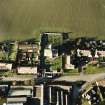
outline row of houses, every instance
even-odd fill
[[[75,50],[76,48],[77,54],[78,56],[82,56],[81,55],[85,57],[92,58],[92,56],[91,49],[89,49],[93,44],[93,49],[96,44],[96,42],[99,43],[100,47],[102,45],[104,45],[104,41],[99,41],[94,39],[94,40],[90,38],[90,39],[83,38],[75,39],[70,39],[69,34],[70,33],[65,33],[49,32],[45,32],[41,34],[41,40],[37,42],[33,39],[29,40],[12,42],[4,42],[0,44],[0,52],[2,52],[2,54],[0,54],[0,56],[6,56],[4,57],[0,57],[1,58],[3,58],[3,59],[0,59],[0,70],[10,70],[14,69],[15,71],[16,72],[20,74],[37,74],[41,72],[43,72],[43,70],[48,71],[48,72],[55,68],[54,72],[58,70],[58,71],[62,71],[64,69],[75,69],[75,65],[72,62],[72,50]],[[95,47],[96,48],[94,58],[105,57],[105,50],[103,49],[99,49]],[[58,59],[56,63],[56,60],[57,58],[61,58],[59,57],[63,58],[59,60],[61,61],[60,63]],[[46,60],[47,62],[49,64],[46,64]],[[11,48],[10,45],[13,45]],[[5,57],[7,60],[4,60]],[[10,60],[13,59],[14,57],[14,60]],[[89,44],[88,45],[88,46],[85,45]],[[13,53],[10,53],[11,52]],[[57,66],[58,65],[60,66]]]
[[[82,55],[82,57],[84,61],[85,62],[89,63],[88,62],[93,60],[92,50],[94,50],[93,54],[94,53],[95,53],[94,56],[94,60],[97,60],[98,62],[98,58],[104,58],[105,56],[105,50],[103,48],[105,47],[103,47],[99,49],[99,46],[103,46],[104,45],[104,41],[98,40],[91,38],[78,38],[73,40],[72,38],[72,40],[67,37],[68,38],[63,39],[63,37],[62,33],[56,34],[58,33],[53,34],[55,33],[43,33],[42,36],[43,41],[44,39],[42,46],[43,46],[43,57],[51,62],[54,60],[52,59],[58,58],[56,57],[62,56],[62,67],[60,67],[61,71],[63,69],[75,69],[76,65],[73,63],[73,59],[72,55],[74,54],[74,50],[77,54],[76,56],[81,57],[81,53]],[[53,38],[53,37],[56,38],[54,37],[59,36],[59,40],[61,37],[62,41],[60,39],[59,44],[58,46],[58,41],[57,43]],[[49,42],[49,40],[52,35],[53,42]],[[96,44],[101,43],[98,45]],[[54,42],[54,40],[55,41],[55,45]],[[46,40],[44,40],[45,38]],[[46,43],[44,42],[46,41]],[[82,63],[81,61],[80,63]],[[87,60],[89,61],[86,61]],[[51,67],[50,68],[51,70]]]
[[[50,83],[46,84],[43,84],[31,86],[22,86],[24,85],[20,86],[16,85],[14,86],[10,85],[12,86],[4,85],[0,85],[0,92],[1,90],[0,94],[2,97],[6,97],[6,100],[4,104],[2,105],[72,105],[72,96],[71,98],[73,91],[72,93],[72,89],[73,83],[66,83],[66,84],[64,83],[63,85],[59,83],[55,84],[57,83]]]
[[[31,40],[28,40],[24,41],[18,41],[14,42],[16,41],[13,42],[9,41],[8,44],[5,42],[4,41],[2,45],[1,43],[1,48],[0,50],[2,54],[0,56],[4,56],[2,57],[0,57],[1,58],[0,61],[0,68],[1,72],[2,70],[6,71],[8,70],[13,72],[17,72],[19,74],[37,74],[37,66],[39,62],[39,58],[40,50],[39,42],[35,43],[37,42],[32,43],[32,42],[29,41]],[[14,46],[11,47],[13,48],[10,48],[11,42],[13,46],[14,44]],[[13,57],[13,60],[9,59],[9,54],[12,59]],[[4,49],[4,47],[6,47],[5,49],[9,49],[6,51]],[[4,58],[6,59],[3,59]]]

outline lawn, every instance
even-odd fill
[[[88,66],[85,72],[87,74],[91,74],[100,73],[104,72],[105,74],[105,67],[100,67],[92,66]]]
[[[65,68],[63,76],[64,75],[79,75],[78,70],[77,69],[71,70],[66,70]]]
[[[11,39],[26,39],[34,37],[39,35],[39,32],[44,31],[66,31],[73,32],[72,36],[74,37],[81,36],[91,36],[100,38],[105,39],[105,5],[104,7],[105,1],[103,0],[57,0],[8,0],[0,0],[0,40]]]
[[[92,74],[101,73],[105,73],[105,67],[100,67],[99,69],[99,67],[88,65],[90,66],[86,66],[88,67],[83,71],[85,75],[86,74]],[[64,75],[79,75],[78,70],[79,69],[76,69],[72,70],[64,70]]]

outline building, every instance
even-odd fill
[[[50,58],[54,57],[53,56],[52,51],[51,49],[45,49],[44,52],[44,56]]]
[[[36,104],[34,105],[44,105],[44,85],[42,84],[38,85],[35,85],[34,88],[33,94],[34,92],[33,96],[35,100],[35,102]]]
[[[12,70],[12,63],[2,63],[1,61],[0,66],[0,70]]]
[[[86,56],[90,58],[92,57],[90,50],[81,50],[79,49],[77,50],[78,56],[81,56],[80,53],[84,55],[82,56]]]
[[[22,41],[24,42],[20,42],[18,48],[17,63],[18,63],[17,68],[17,73],[22,74],[37,74],[37,68],[39,63],[39,59],[40,49],[39,44],[35,44],[35,42],[27,41]]]
[[[32,98],[33,96],[33,87],[31,86],[11,86],[11,87],[8,94],[7,101],[7,105],[24,105],[24,103],[26,103],[28,98]]]
[[[27,76],[26,78],[26,75],[16,75],[14,76],[13,76],[9,77],[11,76],[7,77],[2,77],[1,81],[2,80],[4,82],[8,82],[13,85],[24,85],[25,86],[32,85],[33,76]],[[34,77],[35,79],[35,76]],[[36,78],[37,78],[37,77],[36,76]]]
[[[27,98],[23,96],[24,97],[16,97],[18,96],[14,97],[16,96],[11,97],[13,96],[7,98],[7,104],[5,105],[25,105],[23,104],[27,102]]]
[[[98,53],[101,57],[105,57],[105,51],[101,51],[98,50],[97,49],[96,54],[98,57]]]
[[[17,73],[20,74],[37,74],[37,72],[38,74],[37,67],[18,67],[17,69]]]
[[[44,49],[44,56],[50,58],[58,57],[58,50],[51,47],[53,46],[50,44]]]
[[[84,56],[90,57],[91,58],[92,57],[91,52],[90,50],[82,50],[78,49],[77,52],[79,57],[81,52],[83,55]],[[98,58],[100,54],[101,57],[105,57],[105,51],[97,50],[96,51],[95,58]]]
[[[47,84],[46,86],[45,84],[44,91],[45,94],[44,97],[45,102],[49,105],[71,105],[72,103],[72,96],[71,98],[72,92],[72,85],[69,83],[64,82],[66,81],[59,81],[57,82],[56,80],[55,82]]]

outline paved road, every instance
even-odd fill
[[[86,75],[72,76],[63,76],[56,79],[54,80],[59,81],[74,81],[72,82],[82,80],[84,81],[91,82],[98,79],[102,79],[105,78],[105,73],[101,73],[97,74],[90,74]]]

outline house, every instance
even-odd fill
[[[81,50],[79,49],[77,50],[78,56],[81,56],[80,53],[84,55],[82,56],[88,56],[86,57],[92,58],[91,51],[89,50]],[[98,55],[99,52],[101,54],[99,55],[105,56],[105,51],[102,51],[96,50],[95,57],[96,58],[100,57]]]
[[[77,50],[79,57],[81,52],[83,55],[84,56],[90,57],[91,59],[92,56],[90,50],[81,50],[79,49]],[[96,51],[95,58],[98,58],[100,54],[101,57],[105,57],[105,51],[97,50]]]
[[[12,84],[13,86],[18,85],[22,85],[27,86],[28,85],[32,85],[33,76],[27,76],[26,78],[26,75],[13,75],[15,76],[4,77],[6,76],[2,77],[1,81],[2,80],[4,82],[8,83],[8,82]],[[36,77],[37,78],[36,74],[34,77],[35,78]]]
[[[52,51],[51,49],[45,49],[44,52],[44,56],[50,58],[54,57],[53,56]]]
[[[77,50],[78,56],[81,56],[80,53],[84,54],[82,55],[85,56],[90,57],[91,59],[92,56],[90,50],[81,50],[79,49]]]
[[[31,41],[24,41],[19,43],[18,51],[17,62],[18,62],[17,69],[17,73],[22,74],[37,74],[37,69],[39,62],[39,56],[40,52],[39,49],[40,51],[39,44],[32,43]]]
[[[12,63],[2,63],[1,61],[0,66],[0,70],[12,70]]]
[[[17,73],[20,74],[37,74],[38,72],[37,71],[37,67],[21,67],[23,66],[17,68]]]
[[[101,51],[98,50],[97,49],[96,54],[98,57],[98,53],[101,57],[105,57],[105,51]]]
[[[47,46],[44,50],[44,56],[49,58],[53,58],[58,56],[58,50],[53,48],[52,49],[52,44],[51,44],[47,45]]]
[[[64,81],[54,81],[49,83],[45,86],[44,91],[46,97],[45,98],[45,99],[48,103],[48,105],[51,105],[49,104],[54,105],[71,105],[72,101],[71,102],[72,98],[71,96],[70,96],[72,92],[72,83]]]
[[[27,102],[27,98],[25,97],[18,97],[12,96],[14,97],[8,97],[7,100],[7,104],[5,105],[25,105],[23,104]]]
[[[26,59],[30,60],[34,53],[35,57],[35,61],[38,61],[39,52],[39,48],[38,50],[37,46],[31,45],[19,45],[18,59],[19,60],[28,60]],[[20,59],[20,57],[21,57],[21,58]]]
[[[32,54],[35,54],[35,59],[37,61],[38,60],[38,57],[40,53],[40,43],[39,42],[35,43],[35,41],[34,42],[30,40],[22,41],[22,42],[19,42],[18,49],[20,51],[18,53],[20,53],[22,55],[28,56],[29,55],[30,58],[32,56]],[[34,39],[33,39],[34,40]]]
[[[11,86],[11,87],[8,94],[7,100],[7,104],[5,105],[24,105],[24,103],[26,103],[28,98],[30,97],[31,99],[33,96],[33,87],[31,86]]]
[[[37,68],[38,62],[38,60],[37,62],[38,58],[34,59],[34,56],[32,59],[29,54],[30,54],[29,52],[27,57],[26,53],[23,53],[23,54],[20,60],[19,61],[19,66],[18,64],[16,71],[17,69],[17,73],[22,74],[37,74],[37,70],[38,66]],[[37,59],[37,60],[36,61],[36,59]]]

